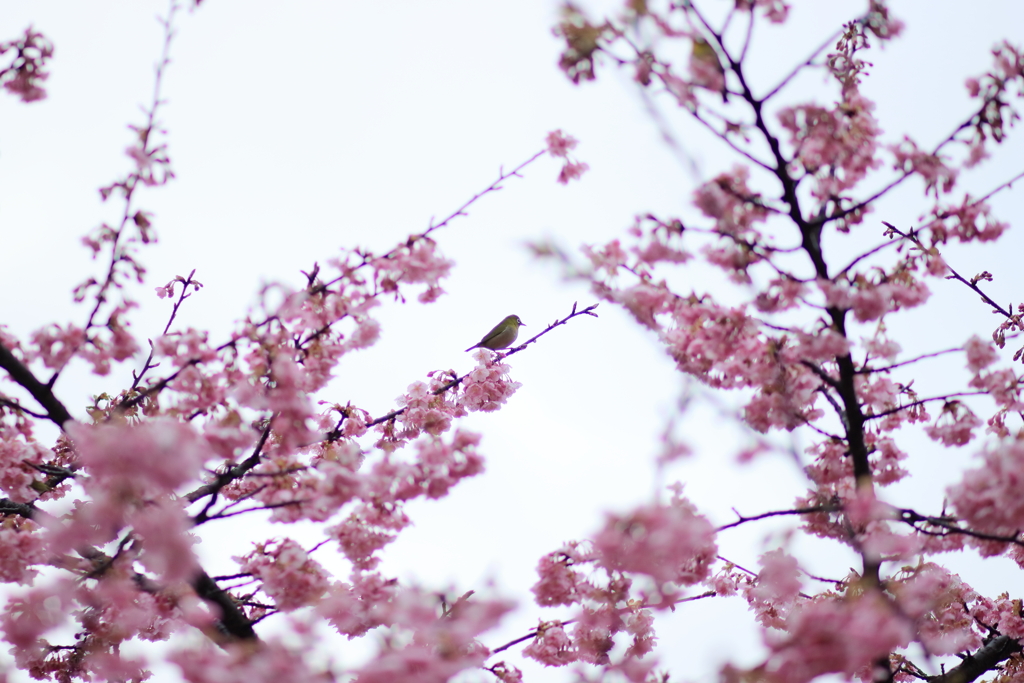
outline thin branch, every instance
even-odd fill
[[[801,417],[804,421],[804,425],[815,431],[821,435],[837,442],[843,442],[847,440],[847,437],[840,436],[818,427],[808,420]],[[834,400],[828,392],[822,392],[833,406],[834,408],[838,408],[838,404]]]
[[[964,284],[979,295],[983,300],[997,312],[1008,318],[1014,317],[1011,312],[1004,309],[987,295],[977,284],[963,277],[947,263],[946,268],[953,274],[946,279],[954,279]],[[883,221],[883,224],[892,231],[912,241],[919,246],[923,247],[915,232],[904,233],[888,222]]]
[[[777,85],[760,99],[764,103],[782,90],[790,81],[798,75],[800,71],[809,66],[813,66],[813,61],[826,49],[844,33],[843,28],[835,32],[830,36],[817,48],[812,53],[805,61],[798,65]]]
[[[175,319],[179,309],[183,303],[191,294],[188,294],[189,286],[194,284],[193,278],[196,272],[194,268],[186,279],[176,281],[183,283],[183,289],[177,300],[173,305],[169,318],[162,333],[163,335],[167,335]],[[151,341],[150,343],[150,352],[141,370],[137,373],[133,370],[133,380],[130,390],[136,390],[146,373],[150,370],[158,366],[160,364],[151,364],[154,357],[155,350]]]
[[[467,215],[466,211],[481,198],[491,193],[502,189],[502,182],[514,177],[522,177],[520,172],[539,158],[548,152],[542,149],[507,173],[501,168],[497,179],[486,188],[474,195],[462,205],[438,223],[430,222],[428,227],[425,231],[411,237],[405,242],[379,257],[368,257],[345,274],[309,290],[311,294],[319,294],[348,276],[351,271],[357,270],[377,260],[394,258],[402,249],[407,248],[414,242],[424,238],[434,231],[446,226],[455,219]]]
[[[869,368],[865,365],[861,370],[857,370],[857,374],[866,374],[883,372],[887,372],[899,367],[915,363],[922,360],[956,352],[962,351],[962,348],[958,347],[921,355],[914,358],[878,368]]]
[[[639,608],[643,609],[655,607],[658,608],[669,608],[684,603],[717,596],[717,592],[713,590],[697,595],[672,601],[669,605],[645,605]],[[539,633],[539,629],[534,629],[527,634],[506,643],[489,651],[492,655],[501,652],[521,643],[536,637]],[[558,622],[561,626],[571,625],[579,619],[572,619]],[[634,608],[619,608],[623,612]]]
[[[755,12],[751,11],[749,14],[749,20],[743,45],[738,60],[741,63],[745,61],[752,38],[753,30],[755,23]]]
[[[975,204],[986,201],[996,194],[1005,189],[1012,189],[1013,183],[1020,179],[1024,179],[1024,170],[1018,174],[995,188],[985,195],[977,199],[974,203]]]
[[[525,349],[530,344],[534,343],[541,337],[557,327],[565,324],[573,318],[582,315],[588,315],[594,317],[599,317],[593,312],[600,304],[593,304],[582,310],[577,311],[577,303],[574,302],[571,313],[563,319],[557,320],[533,337],[503,354],[502,358],[506,358]],[[406,408],[402,408],[390,412],[365,424],[368,428],[394,419],[405,413]],[[453,379],[434,391],[434,395],[439,395],[451,389],[456,387],[472,373],[468,373]]]
[[[839,586],[843,586],[847,584],[847,581],[843,580],[832,579],[815,575],[810,573],[805,570],[801,569],[804,575],[813,580],[825,583],[830,583]]]
[[[365,256],[362,262],[346,269],[345,273],[330,281],[310,288],[307,294],[314,295],[325,292],[330,286],[339,282],[355,271],[381,259],[392,259],[403,249],[407,248],[417,241],[426,237],[432,232],[445,226],[458,217],[467,215],[466,210],[484,196],[501,189],[504,181],[514,177],[522,177],[520,172],[526,167],[545,154],[546,149],[536,153],[510,171],[499,170],[499,177],[486,188],[476,194],[439,223],[431,222],[426,230],[413,236],[380,257]],[[137,405],[149,397],[161,391],[187,369],[201,363],[201,359],[192,359],[166,377],[151,385],[135,396],[124,401],[117,407],[122,413]],[[326,333],[330,325],[315,331],[308,337],[297,343],[301,346]],[[214,349],[218,353],[237,344],[236,338],[222,344]],[[260,327],[270,322],[271,318],[253,325]]]
[[[111,231],[113,236],[110,242],[110,257],[106,275],[95,293],[95,302],[83,329],[86,336],[85,343],[92,343],[87,334],[97,325],[96,319],[108,297],[108,291],[113,287],[120,288],[118,267],[122,262],[133,263],[133,258],[128,251],[128,246],[134,241],[129,238],[125,244],[121,242],[130,220],[139,225],[140,211],[135,211],[132,203],[135,192],[141,183],[147,185],[166,183],[174,175],[166,165],[161,183],[151,178],[143,178],[141,167],[129,173],[126,180],[116,182],[100,192],[120,188],[124,195],[124,207],[118,228]],[[140,128],[130,126],[136,133],[142,148],[141,152],[151,160],[167,145],[161,145],[151,148],[151,138],[158,129],[157,113],[161,105],[167,103],[160,95],[166,71],[171,63],[170,50],[176,32],[173,26],[174,18],[180,8],[176,0],[171,0],[166,18],[158,19],[164,30],[163,52],[156,65],[152,99],[148,108],[143,110],[146,117],[145,125]],[[50,388],[54,385],[68,363],[54,370],[47,383]],[[109,194],[102,194],[105,201]],[[164,157],[165,164],[169,164],[169,160]],[[149,241],[144,235],[143,241]]]
[[[24,407],[17,401],[3,397],[0,397],[0,406],[5,406],[18,412],[26,414],[37,419],[48,419],[48,415],[32,411]]]
[[[918,400],[904,405],[869,415],[865,416],[864,421],[873,420],[930,402],[941,401],[946,401],[951,398],[982,395],[988,393],[983,391],[976,391],[974,392],[961,392]]]
[[[914,168],[908,171],[904,171],[896,178],[870,196],[846,208],[824,217],[820,221],[822,225],[845,217],[859,211],[886,194],[915,173]],[[988,102],[984,102],[980,110],[971,115],[966,121],[961,124],[932,150],[931,155],[937,157],[944,147],[955,140],[957,135],[963,130],[969,127],[972,121],[983,114],[985,109],[989,106]]]
[[[839,390],[839,381],[820,368],[815,364],[806,360],[801,360],[800,363],[811,370],[825,383],[829,386],[835,389]]]
[[[218,475],[215,481],[200,487],[183,496],[189,503],[193,503],[210,494],[211,499],[204,508],[194,519],[194,523],[199,524],[207,519],[209,511],[215,503],[220,490],[233,481],[240,478],[260,463],[260,454],[270,435],[273,418],[270,419],[251,455],[243,462]]]
[[[837,273],[836,277],[837,279],[844,276],[859,262],[889,247],[899,244],[901,240],[894,240],[890,239],[890,240],[875,247],[861,254],[855,258],[846,266]]]
[[[784,516],[801,515],[822,512],[832,512],[839,509],[838,507],[826,505],[820,505],[807,508],[773,511],[753,516],[747,517],[743,516],[734,509],[733,511],[739,519],[737,521],[718,527],[715,532],[719,532],[736,527],[748,522],[755,521],[778,516]]]
[[[206,520],[219,520],[237,516],[251,512],[260,511],[264,511],[294,505],[300,505],[309,501],[312,499],[301,499],[299,500],[286,501],[278,503],[267,504],[256,507],[248,508],[228,513],[218,513],[208,516]]]
[[[896,508],[900,521],[911,526],[916,530],[926,535],[941,536],[947,536],[953,534],[959,534],[984,540],[1008,543],[1024,547],[1024,542],[1019,531],[1011,536],[1007,536],[982,532],[960,526],[955,518],[945,517],[934,517],[923,515],[911,509]],[[939,532],[923,529],[918,526],[921,522],[944,530],[944,532]]]
[[[191,583],[198,596],[217,605],[220,609],[219,630],[228,637],[241,640],[254,640],[258,639],[249,622],[229,594],[223,590],[200,568]],[[59,520],[51,515],[28,504],[14,502],[7,499],[0,499],[0,514],[14,514],[37,521],[43,520],[48,524],[59,524]],[[108,556],[93,547],[83,547],[76,550],[79,555],[96,563],[105,561]],[[141,590],[152,593],[159,592],[160,587],[141,574],[136,574],[134,580]]]
[[[189,368],[196,366],[205,361],[199,358],[192,358],[172,373],[148,387],[134,396],[126,399],[117,405],[115,409],[121,415],[151,396],[160,392]],[[238,343],[239,339],[233,339],[213,349],[217,353],[233,347]]]
[[[819,388],[820,392],[832,406],[843,425],[844,429],[848,430],[848,426],[846,422],[845,414],[838,402],[832,394],[828,392],[826,388],[823,386]],[[838,440],[846,440],[846,437],[843,437]],[[810,421],[806,423],[810,426]]]
[[[577,311],[577,303],[574,302],[571,313],[569,315],[550,324],[543,330],[529,339],[525,342],[515,347],[504,354],[506,358],[525,349],[531,344],[535,343],[542,337],[558,327],[566,324],[569,320],[581,315],[586,315],[598,318],[597,314],[593,312],[600,304],[593,304],[581,310]]]

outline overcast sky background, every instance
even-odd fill
[[[454,209],[498,176],[539,150],[548,131],[559,128],[581,140],[576,155],[592,167],[581,182],[557,185],[558,163],[544,158],[435,236],[443,253],[458,262],[440,302],[378,308],[384,334],[375,348],[348,356],[323,400],[355,403],[377,417],[394,407],[394,399],[432,370],[468,371],[474,361],[463,350],[510,312],[522,316],[528,334],[596,299],[578,284],[565,283],[551,266],[534,262],[523,245],[530,239],[552,238],[571,249],[620,237],[636,213],[695,216],[688,204],[694,187],[737,161],[683,118],[666,98],[655,98],[690,161],[685,163],[667,147],[629,76],[605,64],[597,83],[574,87],[556,67],[560,43],[551,33],[558,11],[554,2],[350,2],[207,0],[198,11],[180,13],[162,109],[176,181],[141,195],[140,207],[152,212],[160,242],[141,254],[150,274],[132,323],[142,339],[160,333],[170,307],[152,288],[193,269],[205,288],[186,303],[177,324],[210,329],[212,341],[223,340],[266,282],[302,283],[300,272],[356,244],[381,252]],[[732,521],[731,506],[747,514],[788,507],[805,486],[797,467],[781,454],[738,469],[733,453],[748,438],[708,400],[700,399],[677,430],[698,453],[657,482],[652,460],[685,383],[652,336],[606,303],[598,319],[578,318],[511,360],[513,378],[524,385],[501,412],[470,416],[463,425],[483,432],[487,471],[443,500],[409,506],[415,525],[384,553],[383,572],[438,590],[496,592],[519,599],[523,607],[483,641],[493,648],[566,611],[534,607],[529,594],[538,557],[599,529],[603,512],[644,503],[669,481],[685,481],[687,494],[717,523]],[[12,39],[31,23],[56,45],[46,101],[27,106],[6,95],[0,103],[0,321],[21,338],[49,321],[84,321],[86,311],[71,304],[70,289],[97,268],[78,238],[120,208],[100,204],[97,188],[123,175],[130,162],[124,154],[151,90],[165,1],[93,2],[6,0],[0,10],[0,40]],[[962,83],[990,66],[990,46],[1003,37],[1022,43],[1024,5],[1013,0],[893,0],[893,12],[908,23],[905,36],[870,56],[875,65],[865,87],[889,142],[908,132],[926,148],[944,137],[972,108]],[[725,661],[754,665],[764,653],[741,600],[696,602],[659,621],[660,653],[676,680],[708,680]],[[835,29],[864,10],[865,2],[797,2],[789,25],[756,34],[750,67],[758,93],[766,91]],[[958,346],[974,331],[986,338],[997,321],[961,287],[938,281],[931,306],[890,323],[908,352]],[[906,435],[922,483],[898,491],[930,513],[940,509],[942,490],[970,461],[971,448],[951,453],[913,435]],[[1021,236],[1016,225],[996,249],[950,249],[947,260],[968,276],[986,268],[998,278],[991,288],[997,300],[1019,302]],[[200,551],[210,574],[232,571],[228,556],[246,553],[254,542],[293,532],[251,516],[203,528]],[[786,542],[790,522],[731,530],[721,538],[722,555],[751,568],[761,553]],[[880,243],[882,219],[908,227],[927,207],[918,190],[895,197],[868,219],[853,244]],[[57,392],[79,417],[89,395],[122,388],[132,365],[98,381],[78,366],[61,380]],[[980,564],[966,556],[950,564],[990,596],[1019,586],[1019,570],[1001,559]],[[977,195],[1020,172],[1021,145],[1012,143],[983,171],[963,180]],[[796,544],[811,569],[839,579],[857,560],[832,547],[813,558],[814,544]],[[938,394],[963,376],[960,359],[923,368],[914,388]],[[785,102],[832,101],[835,92],[817,71],[795,83]],[[508,656],[533,681],[566,681],[570,674],[522,662],[518,646]],[[1018,224],[1024,212],[1019,190],[993,201],[1001,218]],[[347,644],[331,651],[341,666],[357,664],[364,650]],[[675,275],[680,283],[714,289],[699,268]],[[619,4],[586,2],[595,17]],[[298,537],[310,546],[322,538],[308,528]],[[336,564],[325,547],[316,558],[330,567]],[[175,680],[170,668],[158,680]]]

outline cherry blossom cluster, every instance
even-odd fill
[[[809,429],[817,439],[804,453],[810,489],[789,509],[737,520],[717,531],[783,514],[798,519],[803,532],[848,546],[863,559],[861,569],[819,593],[806,592],[809,578],[800,559],[779,549],[764,554],[761,572],[750,572],[711,554],[699,580],[718,596],[743,595],[761,627],[771,655],[752,671],[727,670],[729,680],[767,680],[802,683],[828,673],[877,681],[928,677],[906,654],[915,640],[930,654],[970,656],[1003,637],[1015,643],[985,665],[989,671],[1022,647],[1017,622],[996,608],[1007,600],[983,598],[928,556],[970,546],[985,554],[1024,558],[1019,499],[1020,373],[999,363],[1005,340],[1022,328],[1020,312],[1002,307],[980,289],[991,273],[965,278],[947,263],[940,249],[950,241],[992,243],[1009,227],[994,216],[988,200],[1020,176],[979,198],[959,189],[961,177],[984,161],[1018,115],[1011,99],[1024,88],[1024,52],[1007,42],[994,48],[994,69],[966,84],[978,108],[935,147],[925,148],[908,136],[887,143],[872,102],[861,92],[870,48],[899,36],[903,26],[883,2],[871,0],[865,13],[842,28],[830,54],[815,54],[774,86],[753,83],[744,62],[751,34],[734,27],[744,18],[753,26],[760,5],[769,21],[785,22],[788,8],[781,3],[739,2],[717,26],[696,3],[627,3],[621,15],[597,21],[575,6],[567,7],[557,33],[566,40],[561,65],[574,83],[596,79],[603,62],[628,69],[639,83],[739,153],[742,162],[701,185],[692,196],[699,218],[639,216],[624,238],[584,247],[582,262],[553,244],[535,247],[537,255],[558,259],[568,275],[587,281],[599,297],[622,307],[653,333],[680,370],[713,389],[742,390],[738,417],[758,434]],[[973,289],[1002,320],[988,343],[976,335],[953,340],[954,348],[910,358],[887,331],[886,320],[930,302],[930,279],[954,279]],[[927,515],[881,499],[881,489],[912,476],[901,433],[908,427],[918,427],[940,447],[961,448],[987,436],[979,462],[937,500],[944,513]],[[596,547],[608,558],[620,551],[627,573],[654,559],[631,538],[615,540],[606,528],[587,543],[573,543],[542,560],[535,598],[540,606],[581,604],[573,617],[584,624],[593,590],[577,568],[597,563]],[[912,229],[886,224],[876,248],[835,258],[823,235],[870,229],[866,219],[878,199],[917,178],[929,207]],[[938,396],[921,396],[904,377],[930,358],[960,352],[966,359],[968,382]],[[527,653],[552,666],[575,661],[587,646],[557,620],[542,623]],[[798,72],[823,64],[838,88],[832,103],[812,101],[766,108]],[[695,258],[720,271],[729,286],[710,291],[680,289],[679,266]],[[685,571],[691,559],[664,555],[665,571]],[[671,43],[692,54],[688,62],[669,59]],[[657,609],[656,592],[646,591],[637,604]],[[664,544],[680,551],[691,546],[679,539]]]
[[[388,301],[430,303],[445,293],[441,285],[455,264],[442,254],[432,234],[545,154],[565,161],[561,182],[580,175],[587,165],[567,157],[576,142],[558,130],[547,138],[548,148],[506,173],[447,217],[382,253],[347,248],[308,270],[304,288],[268,284],[261,301],[224,341],[214,342],[207,331],[175,324],[181,308],[204,288],[193,272],[155,288],[157,296],[171,305],[166,328],[149,342],[149,351],[128,387],[96,396],[77,421],[59,399],[55,384],[68,364],[85,361],[96,375],[106,376],[113,364],[140,359],[140,346],[129,322],[136,303],[122,294],[127,280],[145,278],[139,248],[157,241],[149,213],[135,207],[142,189],[159,187],[174,177],[157,117],[177,3],[170,4],[164,49],[157,71],[157,94],[127,151],[132,171],[101,190],[103,200],[123,202],[121,224],[99,226],[83,242],[107,270],[76,288],[74,298],[88,307],[86,323],[54,323],[20,340],[0,326],[0,364],[17,393],[0,395],[0,578],[27,589],[13,595],[0,620],[2,637],[14,648],[16,664],[39,679],[144,680],[153,661],[120,652],[128,641],[154,641],[197,630],[212,646],[172,648],[168,657],[188,680],[334,680],[331,668],[305,663],[317,644],[262,640],[253,627],[266,618],[288,619],[295,632],[311,634],[323,626],[352,639],[387,628],[387,644],[362,668],[348,672],[361,681],[445,680],[463,669],[482,666],[491,651],[478,641],[513,605],[500,597],[476,598],[471,590],[452,604],[438,604],[436,592],[402,584],[377,572],[384,548],[412,523],[404,508],[414,498],[442,499],[461,481],[485,471],[479,436],[457,426],[469,412],[499,410],[519,388],[504,357],[482,349],[474,355],[478,365],[465,375],[432,372],[398,399],[398,408],[376,419],[354,404],[312,398],[329,390],[335,369],[347,354],[374,346],[382,331],[373,310]],[[289,535],[273,534],[234,560],[236,574],[211,578],[194,551],[204,525],[261,510],[273,523],[319,522],[326,544],[351,570],[342,582]],[[37,441],[35,423],[41,419],[63,430],[52,449]],[[19,49],[30,59],[43,39],[31,31]],[[517,668],[501,664],[490,668],[513,678]]]
[[[25,103],[41,100],[46,97],[46,92],[41,83],[48,78],[47,63],[53,56],[53,45],[40,33],[29,27],[21,38],[0,43],[0,56],[13,55],[11,62],[0,69],[0,82],[9,93],[16,95]]]
[[[523,653],[547,666],[561,666],[574,662],[585,662],[614,668],[638,666],[646,674],[654,665],[653,657],[644,665],[635,661],[649,654],[655,646],[654,611],[672,609],[683,594],[684,588],[706,581],[717,556],[714,528],[676,488],[669,504],[644,506],[625,515],[609,515],[604,528],[587,544],[573,542],[541,558],[538,567],[539,580],[532,588],[538,606],[580,606],[571,631],[567,633],[561,621],[541,621],[534,640]],[[614,663],[609,656],[619,633],[631,639],[629,646]]]
[[[508,358],[592,307],[576,311],[503,355],[480,348],[469,372],[433,371],[408,385],[390,412],[376,413],[334,395],[333,376],[349,354],[373,348],[383,331],[375,309],[396,303],[437,301],[455,264],[441,252],[439,231],[543,155],[558,160],[563,185],[589,168],[573,156],[578,141],[555,129],[543,149],[440,220],[382,252],[348,247],[313,264],[300,287],[273,282],[224,340],[178,322],[178,311],[204,288],[193,272],[154,288],[169,309],[167,325],[144,348],[130,323],[138,304],[124,293],[127,282],[145,279],[141,247],[156,244],[155,227],[138,199],[174,178],[158,115],[177,5],[171,1],[155,96],[128,147],[129,173],[100,190],[104,201],[120,202],[120,223],[102,224],[82,240],[101,269],[74,290],[85,320],[53,323],[19,339],[0,326],[0,579],[13,586],[0,625],[18,667],[43,680],[145,680],[156,661],[134,645],[183,635],[164,648],[187,681],[335,680],[339,664],[322,658],[323,638],[381,636],[366,663],[342,672],[359,683],[441,681],[475,668],[506,683],[524,680],[507,650],[523,641],[522,655],[549,667],[575,667],[581,680],[659,681],[656,619],[695,600],[743,599],[768,652],[762,663],[722,671],[723,680],[804,683],[828,674],[874,681],[967,682],[1001,667],[1003,680],[1023,679],[1024,620],[1018,595],[983,596],[935,560],[938,554],[969,548],[1024,565],[1020,373],[1001,361],[1005,342],[1024,329],[1024,308],[1003,308],[982,289],[992,274],[962,277],[941,253],[948,243],[993,243],[1008,230],[988,202],[1014,180],[979,198],[961,190],[962,179],[1008,136],[1024,81],[1024,52],[1006,42],[995,48],[993,69],[966,83],[977,108],[938,145],[926,148],[908,136],[890,142],[861,88],[871,48],[897,37],[903,28],[882,0],[873,0],[818,51],[776,83],[756,83],[747,68],[747,48],[755,22],[786,23],[790,6],[780,0],[736,0],[718,25],[696,4],[628,1],[619,15],[597,21],[568,4],[555,32],[566,41],[560,66],[574,83],[595,80],[605,64],[624,68],[639,85],[737,152],[739,161],[695,188],[692,215],[665,218],[642,213],[620,238],[584,247],[579,258],[551,244],[535,247],[649,331],[680,372],[712,391],[735,393],[736,418],[755,443],[737,455],[742,465],[775,449],[774,435],[800,431],[811,438],[794,456],[809,487],[791,506],[717,526],[673,485],[672,495],[606,515],[592,536],[540,557],[533,593],[540,615],[536,629],[511,644],[485,646],[483,638],[515,605],[494,592],[450,598],[381,573],[386,550],[411,524],[409,501],[444,499],[462,480],[485,473],[481,436],[459,425],[468,413],[499,411],[518,391]],[[968,287],[1001,319],[991,340],[953,328],[952,348],[911,356],[890,333],[887,321],[930,303],[933,289],[947,281]],[[843,546],[860,560],[844,577],[819,577],[788,539],[762,553],[757,572],[719,556],[729,529],[769,518],[790,519],[793,532]],[[914,474],[905,434],[918,429],[934,448],[972,448],[978,458],[923,512],[900,505],[899,486]],[[207,526],[258,513],[276,526],[230,562],[236,572],[210,577],[194,549]],[[850,231],[868,231],[877,199],[918,181],[926,206],[916,226],[878,228],[876,246],[853,254],[834,247]],[[21,39],[0,44],[0,54],[14,54],[0,81],[26,102],[40,99],[52,46],[30,28]],[[96,395],[77,420],[60,399],[60,375],[75,362],[104,377],[114,364],[139,360],[129,385]],[[912,375],[937,356],[964,358],[965,386],[951,385],[940,395],[919,395]],[[822,67],[831,79],[827,99],[777,103],[799,71]],[[660,468],[694,451],[674,433],[666,429]],[[295,524],[318,529],[323,541],[308,549],[290,533]],[[696,260],[713,275],[693,291],[681,284]],[[36,437],[45,421],[62,430],[51,448]],[[940,674],[914,659],[917,645],[945,667]],[[294,637],[271,637],[259,626],[269,619]],[[349,573],[336,576],[327,553]]]
[[[558,182],[565,184],[572,180],[580,178],[589,168],[588,164],[575,160],[570,156],[570,152],[578,145],[578,141],[572,137],[564,134],[560,129],[549,133],[547,140],[547,151],[552,156],[564,159],[565,161],[558,178]]]

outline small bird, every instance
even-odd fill
[[[526,326],[517,315],[510,315],[505,318],[481,339],[477,344],[465,350],[468,351],[477,348],[484,348],[494,350],[504,349],[510,347],[517,339],[520,326]]]
[[[724,103],[728,103],[728,94],[725,81],[725,70],[717,53],[710,43],[701,36],[697,36],[692,39],[692,51],[690,61],[690,67],[696,82],[710,89],[720,91]]]

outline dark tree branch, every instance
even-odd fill
[[[211,499],[200,513],[193,520],[195,524],[200,524],[209,519],[208,513],[215,503],[219,492],[227,485],[243,476],[259,464],[261,457],[261,452],[271,432],[273,420],[271,417],[251,455],[241,463],[218,475],[215,481],[197,488],[184,496],[189,503],[193,503],[209,495]]]
[[[963,535],[984,540],[1008,543],[1024,547],[1024,542],[1019,531],[1010,536],[986,533],[959,526],[959,520],[951,517],[937,517],[923,515],[911,509],[896,508],[899,521],[909,525],[922,534],[934,536],[947,536],[957,534]],[[938,531],[922,528],[921,524],[934,526],[943,531]]]
[[[235,602],[231,595],[220,589],[216,582],[200,568],[190,584],[198,595],[217,606],[221,612],[217,629],[231,640],[258,640],[250,622]],[[50,522],[58,522],[55,518],[29,504],[16,503],[7,499],[0,499],[0,513],[18,515],[27,519],[36,519],[42,516],[48,517]],[[81,556],[94,562],[97,567],[104,567],[113,561],[104,553],[92,547],[83,547],[77,551]],[[161,589],[144,575],[136,575],[136,582],[142,590],[155,593]],[[127,536],[122,542],[121,547],[127,542]]]
[[[58,400],[49,386],[40,382],[30,370],[14,356],[12,352],[0,342],[0,367],[6,370],[14,382],[24,388],[46,411],[46,418],[63,429],[63,424],[73,419],[66,407]]]
[[[12,410],[26,414],[37,419],[48,419],[48,415],[41,413],[35,412],[26,408],[16,401],[8,398],[0,397],[0,406],[4,406],[12,409]]]
[[[0,515],[16,515],[28,519],[32,519],[34,515],[39,512],[32,504],[26,503],[18,503],[6,498],[0,498]]]
[[[252,624],[229,593],[221,589],[213,579],[201,569],[192,581],[192,587],[200,597],[218,606],[221,612],[219,624],[221,632],[233,640],[252,641],[258,640],[258,637],[253,629]]]
[[[1000,635],[986,644],[972,655],[968,655],[961,664],[939,675],[925,678],[930,683],[971,683],[986,673],[997,668],[998,664],[1008,659],[1013,655],[1022,651],[1022,646],[1018,641],[1005,635]]]

